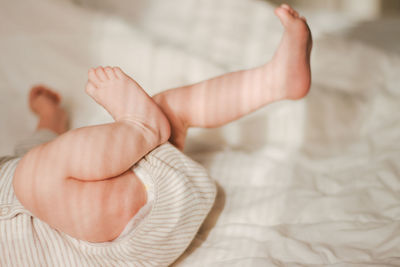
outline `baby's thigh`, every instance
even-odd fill
[[[103,242],[110,241],[118,237],[128,222],[146,202],[146,192],[143,185],[136,175],[131,171],[127,171],[119,176],[99,181],[93,181],[89,182],[73,179],[66,179],[62,189],[60,191],[57,211],[50,210],[45,221],[55,228],[78,239],[94,242]]]

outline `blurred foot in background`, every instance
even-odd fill
[[[43,129],[47,129],[53,131],[54,133],[61,134],[68,130],[68,117],[67,113],[64,108],[60,107],[61,98],[59,94],[45,86],[41,85],[33,87],[30,92],[29,97],[29,104],[31,109],[39,118],[39,122],[36,130]]]

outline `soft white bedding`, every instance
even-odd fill
[[[304,100],[274,104],[219,130],[191,130],[186,152],[205,166],[219,185],[219,194],[215,206],[195,240],[174,266],[400,266],[400,53],[393,44],[399,41],[400,36],[366,24],[358,24],[350,19],[321,11],[317,13],[306,12],[315,39],[312,57],[313,83],[309,96]],[[168,0],[136,1],[136,7],[128,1],[105,2],[115,11],[114,15],[91,8],[86,0],[84,9],[66,1],[34,0],[2,2],[0,10],[0,50],[0,154],[10,154],[14,143],[34,128],[35,121],[26,104],[26,94],[32,84],[42,82],[57,88],[64,96],[64,103],[70,112],[72,127],[109,121],[110,117],[83,92],[87,68],[98,65],[120,65],[152,94],[164,89],[193,82],[226,72],[258,65],[269,59],[279,41],[282,28],[272,12],[274,7],[266,2],[251,0]],[[400,27],[399,20],[391,20],[392,30]],[[379,32],[379,40],[370,37]]]

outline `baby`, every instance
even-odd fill
[[[118,265],[151,266],[163,266],[171,264],[188,246],[212,206],[215,195],[215,186],[203,168],[182,153],[188,128],[193,126],[209,128],[222,126],[272,102],[288,99],[293,100],[303,98],[309,90],[311,79],[309,59],[312,45],[311,35],[305,19],[288,5],[282,5],[275,10],[285,29],[280,46],[270,62],[257,68],[230,73],[195,84],[165,91],[151,97],[131,78],[118,67],[100,67],[89,70],[86,93],[110,113],[115,121],[108,124],[85,127],[68,131],[66,113],[59,105],[60,97],[54,92],[44,87],[36,87],[31,92],[30,98],[31,108],[40,118],[36,138],[48,134],[41,140],[30,143],[47,141],[31,149],[21,158],[0,158],[0,195],[2,214],[0,208],[0,265],[82,265],[113,266]],[[19,153],[24,153],[30,146],[26,145]]]

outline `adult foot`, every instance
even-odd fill
[[[310,55],[312,47],[312,38],[310,30],[304,17],[299,16],[298,12],[287,5],[283,4],[275,10],[275,14],[277,15],[285,29],[281,42],[271,61],[264,66],[267,71],[268,83],[276,93],[277,99],[299,99],[305,96],[309,90],[311,82],[310,59]]]
[[[29,104],[31,109],[34,113],[38,115],[39,121],[37,129],[48,129],[58,134],[62,134],[68,130],[68,116],[66,111],[60,106],[61,98],[59,94],[47,87],[43,85],[39,85],[33,87],[30,92],[29,97]]]
[[[139,84],[127,75],[118,67],[97,67],[99,68],[89,70],[88,77],[88,82],[86,86],[86,91],[93,99],[107,110],[116,121],[125,122],[131,124],[139,125],[140,127],[148,129],[157,134],[162,142],[167,141],[170,134],[170,126],[168,121],[164,114],[150,96],[143,90]]]

